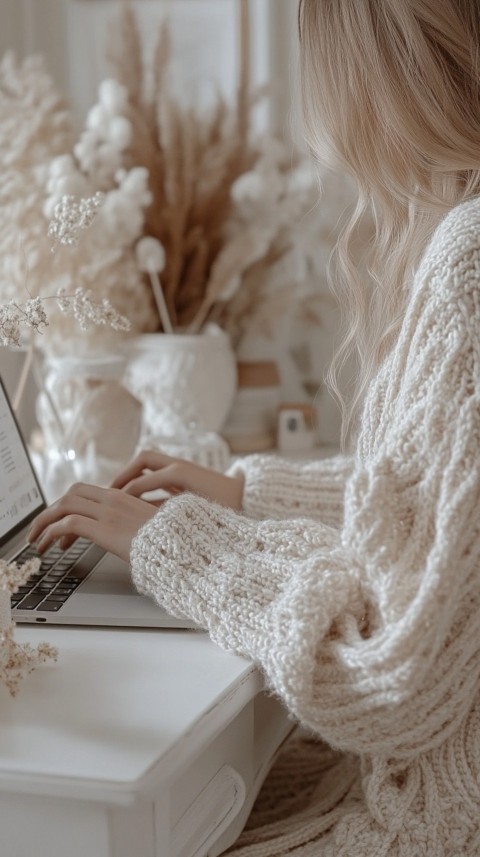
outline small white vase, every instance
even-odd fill
[[[130,356],[125,379],[126,386],[143,404],[144,428],[142,442],[158,436],[171,436],[191,427],[203,432],[217,432],[222,428],[231,407],[235,395],[237,378],[235,357],[228,337],[218,326],[210,325],[205,332],[196,335],[172,334],[147,334],[136,337],[130,344]]]

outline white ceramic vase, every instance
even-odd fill
[[[237,378],[235,357],[228,337],[218,326],[210,325],[206,331],[196,335],[178,334],[147,334],[138,336],[130,345],[130,356],[125,379],[126,387],[142,402],[144,426],[142,442],[161,436],[173,436],[192,428],[201,432],[218,432],[222,428],[231,407],[235,395]]]

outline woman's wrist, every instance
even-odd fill
[[[243,504],[243,498],[245,482],[245,477],[242,471],[230,477],[234,485],[232,492],[233,501],[231,505],[234,510],[241,511]]]

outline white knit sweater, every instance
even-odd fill
[[[354,459],[337,458],[300,467],[274,458],[255,456],[245,460],[244,515],[187,494],[171,499],[134,539],[131,557],[135,584],[176,615],[192,617],[222,647],[248,656],[261,666],[271,689],[282,698],[294,716],[338,753],[320,744],[312,757],[318,783],[308,790],[305,805],[244,835],[242,854],[299,854],[320,857],[476,857],[480,856],[480,203],[479,199],[457,206],[439,225],[416,275],[398,341],[368,392]]]

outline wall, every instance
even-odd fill
[[[67,93],[68,65],[67,45],[66,38],[67,14],[70,0],[0,0],[0,53],[3,54],[6,50],[13,49],[20,57],[36,52],[41,52],[47,57],[49,69],[60,87]]]
[[[49,69],[59,87],[75,106],[80,122],[94,100],[98,82],[108,73],[105,52],[109,31],[123,4],[123,0],[0,0],[0,53],[12,48],[21,56],[35,51],[46,55]],[[172,24],[179,87],[201,101],[213,83],[229,94],[235,84],[236,26],[236,0],[137,0],[133,4],[137,11],[147,51],[152,48],[157,26],[163,16],[168,15]],[[273,77],[278,96],[278,106],[275,110],[274,122],[281,126],[290,88],[288,62],[284,53],[294,44],[289,35],[291,15],[296,4],[288,0],[250,0],[252,27],[251,61],[253,82],[262,83]]]

